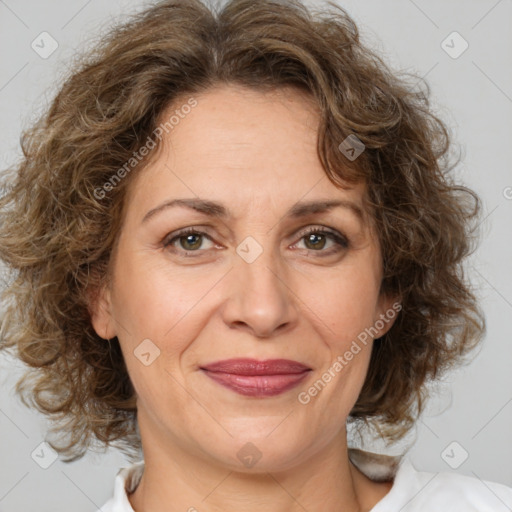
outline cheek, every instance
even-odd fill
[[[115,316],[123,325],[125,331],[134,339],[145,338],[154,338],[162,343],[182,330],[184,326],[194,324],[190,319],[202,298],[214,283],[212,277],[205,274],[196,275],[192,272],[180,271],[164,263],[152,264],[151,259],[142,254],[125,258],[116,265],[116,278],[113,297]]]
[[[114,288],[113,299],[118,336],[129,373],[138,395],[148,401],[152,402],[179,391],[182,371],[181,365],[196,361],[191,348],[192,341],[198,338],[208,318],[205,308],[208,301],[208,294],[218,281],[218,276],[192,270],[188,272],[181,270],[171,272],[169,265],[148,263],[148,258],[141,257],[125,258],[116,265],[116,276]],[[147,366],[143,363],[153,361]],[[187,354],[186,363],[183,357]]]
[[[362,265],[342,268],[322,282],[322,286],[311,287],[311,282],[308,288],[304,288],[300,296],[304,303],[313,313],[312,318],[318,318],[315,322],[332,342],[342,348],[367,328],[373,324],[380,284],[376,275],[369,266]]]

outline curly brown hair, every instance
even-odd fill
[[[15,387],[23,402],[50,416],[61,439],[51,445],[70,461],[81,457],[96,440],[135,455],[140,449],[134,392],[117,339],[103,341],[92,328],[90,309],[96,291],[109,280],[111,258],[123,217],[126,191],[136,172],[157,154],[154,150],[113,184],[112,177],[154,134],[163,111],[181,98],[201,93],[219,84],[237,84],[260,91],[292,86],[308,92],[318,105],[321,114],[317,150],[328,178],[338,186],[362,181],[367,184],[366,205],[374,221],[382,252],[383,272],[381,292],[400,297],[402,308],[389,332],[374,342],[368,374],[349,418],[377,426],[381,435],[391,441],[401,439],[411,428],[424,407],[427,383],[463,360],[484,336],[486,320],[464,275],[463,260],[473,251],[481,200],[472,190],[452,181],[451,135],[443,122],[432,112],[429,84],[412,73],[394,72],[375,52],[362,44],[357,26],[344,9],[331,2],[314,11],[297,0],[231,0],[218,9],[197,0],[169,0],[158,3],[111,30],[93,50],[79,59],[45,114],[22,136],[23,161],[3,174],[9,185],[0,201],[0,258],[14,277],[1,295],[5,310],[1,325],[1,348],[10,350],[30,367]],[[338,146],[351,133],[363,142],[366,150],[355,160],[348,159]]]

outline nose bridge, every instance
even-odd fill
[[[279,254],[273,247],[271,241],[272,237],[266,236],[264,245],[252,237],[248,237],[236,248],[237,254],[231,278],[232,282],[228,296],[225,321],[229,323],[245,324],[257,336],[269,336],[276,328],[293,321],[294,306],[286,281],[285,268],[280,262]]]
[[[237,249],[239,260],[235,266],[237,271],[241,277],[243,282],[251,285],[251,289],[260,293],[270,293],[276,297],[280,295],[285,291],[281,289],[284,285],[282,277],[278,278],[279,274],[282,273],[279,257],[275,250],[271,247],[270,238],[266,239],[266,247],[254,241],[247,241],[240,244]]]

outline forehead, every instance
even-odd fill
[[[243,161],[248,154],[252,155],[252,160],[261,163],[275,161],[278,156],[282,159],[289,159],[299,151],[301,158],[308,157],[308,163],[315,159],[315,150],[319,116],[318,109],[312,97],[297,89],[290,87],[264,92],[234,85],[220,86],[195,97],[197,104],[173,129],[165,138],[168,147],[172,147],[177,156],[192,162],[213,155],[217,158],[209,163],[234,161],[240,166],[249,167],[251,162]],[[177,101],[163,113],[163,120],[181,106]],[[242,161],[236,162],[237,157]]]
[[[328,180],[317,153],[317,131],[320,118],[317,105],[307,93],[291,87],[265,92],[230,85],[216,88],[193,97],[198,103],[163,137],[163,143],[158,155],[137,178],[136,195],[154,203],[172,198],[185,197],[214,198],[220,202],[233,205],[232,212],[248,209],[254,203],[271,205],[274,210],[281,205],[289,207],[301,200],[330,199],[361,199],[365,188],[361,183],[345,191]],[[188,101],[186,97],[162,112],[161,123],[174,114]]]

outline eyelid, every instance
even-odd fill
[[[332,228],[326,226],[320,225],[311,225],[299,231],[296,236],[302,237],[311,233],[319,232],[327,234],[344,239],[348,240],[346,236],[342,233]]]

